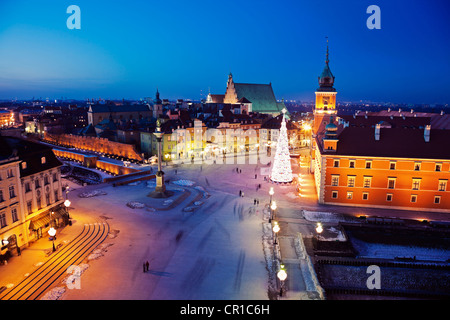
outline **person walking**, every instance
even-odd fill
[[[243,191],[239,190],[239,196],[242,197],[242,192]]]
[[[145,264],[146,270],[147,271],[149,271],[149,263],[147,260]]]
[[[146,270],[146,265],[147,264],[143,263],[143,271],[145,274]]]

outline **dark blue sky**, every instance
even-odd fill
[[[173,0],[157,1],[140,0],[116,1],[91,0],[49,1],[0,0],[0,99],[41,97],[60,98],[139,98],[154,95],[158,86],[162,98],[187,98],[198,99],[210,89],[212,93],[224,93],[228,75],[231,70],[236,82],[272,83],[277,98],[313,100],[318,78],[324,66],[327,35],[330,42],[330,67],[336,78],[335,83],[339,101],[355,101],[364,100],[415,103],[449,103],[450,45],[449,0],[394,1],[366,0],[342,1],[325,0],[317,1],[286,0],[268,1],[264,0],[252,1]],[[81,8],[81,30],[70,30],[66,27],[67,7],[74,4]],[[370,30],[366,27],[367,7],[374,4],[381,8],[381,30]]]

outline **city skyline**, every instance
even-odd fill
[[[225,93],[227,76],[231,71],[237,82],[252,83],[271,83],[278,99],[312,101],[318,85],[317,79],[325,64],[326,43],[325,36],[329,38],[330,67],[336,79],[335,86],[339,94],[339,101],[383,101],[397,103],[447,104],[450,97],[442,78],[450,69],[447,59],[449,30],[444,14],[447,5],[443,0],[431,3],[347,1],[339,4],[328,1],[317,3],[286,1],[274,3],[269,1],[251,2],[229,1],[227,6],[206,1],[150,3],[135,1],[126,5],[99,1],[94,4],[81,0],[74,3],[63,1],[57,5],[49,1],[39,2],[3,1],[0,10],[3,14],[0,26],[0,99],[58,98],[63,97],[78,99],[96,98],[113,99],[137,99],[154,95],[158,87],[162,97],[171,99],[182,98],[195,100],[205,98],[208,92],[221,94]],[[67,29],[66,22],[70,15],[65,11],[73,3],[81,8],[81,30]],[[369,29],[365,23],[370,16],[365,10],[373,3],[381,8],[381,29]]]

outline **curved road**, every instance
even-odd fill
[[[101,243],[105,240],[109,232],[109,224],[98,219],[90,223],[85,223],[80,234],[75,237],[68,245],[63,247],[59,250],[52,254],[50,258],[21,282],[5,292],[0,297],[1,300],[35,300],[40,298],[55,282],[59,281],[68,274],[66,271],[69,266],[79,264]]]

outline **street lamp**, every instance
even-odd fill
[[[323,230],[322,224],[319,222],[318,221],[316,228],[316,232],[320,234]]]
[[[69,220],[70,218],[69,211],[69,207],[71,204],[70,200],[66,199],[68,200],[65,200],[64,205],[65,205],[68,217]]]
[[[52,239],[53,251],[54,252],[56,251],[55,244],[54,246],[54,241],[56,233],[56,228],[55,230],[52,226],[48,231],[48,233]]]
[[[274,219],[275,214],[274,216],[275,211],[277,208],[276,202],[274,201],[273,201],[270,207],[271,209],[271,219]]]
[[[279,273],[278,271],[277,276],[280,281],[280,296],[282,296],[283,288],[283,284],[287,277],[287,273],[286,273],[284,264],[282,264],[281,263]]]
[[[277,234],[280,230],[280,227],[277,221],[274,221],[273,231],[274,233],[274,245],[278,244],[277,243]]]
[[[272,202],[272,197],[274,193],[274,191],[273,187],[270,187],[269,193],[270,197],[270,205]]]

